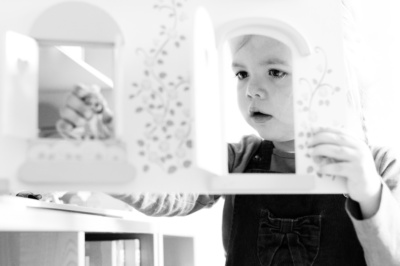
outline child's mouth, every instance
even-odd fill
[[[255,112],[251,112],[250,115],[251,118],[254,122],[259,123],[263,123],[270,120],[271,118],[272,120],[272,116],[268,114],[262,113],[257,111]]]

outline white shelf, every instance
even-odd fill
[[[158,232],[157,225],[149,222],[135,221],[128,211],[106,210],[93,208],[74,206],[63,205],[41,202],[36,200],[9,196],[0,196],[0,209],[2,213],[7,215],[7,219],[0,219],[0,231],[21,231],[72,232],[77,232],[81,231],[88,232],[112,232],[135,233],[145,233],[154,234]]]
[[[50,203],[31,199],[12,196],[0,196],[0,210],[8,219],[0,219],[0,265],[42,266],[69,265],[85,266],[85,241],[108,241],[124,239],[140,239],[140,248],[141,266],[167,266],[172,264],[176,266],[194,266],[194,236],[182,234],[170,234],[178,231],[175,227],[171,230],[154,222],[137,220],[137,213],[120,210],[109,210],[87,207]],[[185,253],[181,252],[182,247],[185,247]]]

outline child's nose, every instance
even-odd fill
[[[262,83],[258,82],[249,82],[247,88],[247,97],[252,98],[258,98],[263,99],[267,96],[267,92],[266,89]]]

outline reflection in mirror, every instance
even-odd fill
[[[113,95],[114,67],[114,48],[112,44],[102,43],[57,43],[45,41],[39,42],[39,126],[39,137],[44,138],[59,138],[64,137],[76,139],[103,139],[112,137],[112,132],[110,120],[103,124],[103,120],[110,119],[109,113],[113,113],[114,107]],[[56,124],[60,122],[61,114],[71,118],[72,122],[64,119],[63,123],[65,124],[69,122],[74,128],[67,132],[69,136],[63,136],[64,130],[57,130]],[[94,115],[86,117],[76,100],[81,100],[83,105],[90,105]],[[83,121],[77,125],[77,120],[72,117],[65,115],[67,109],[82,115]],[[107,107],[107,114],[103,111]],[[80,92],[77,91],[80,86]],[[76,98],[70,99],[75,96]]]
[[[123,37],[120,29],[114,18],[106,11],[96,5],[74,1],[67,1],[49,7],[35,20],[31,27],[30,34],[39,43],[39,132],[37,136],[47,138],[88,139],[105,139],[113,137],[111,125],[115,94],[113,95],[115,79],[115,55],[117,50],[121,49]],[[104,119],[108,123],[101,123]],[[62,121],[61,125],[58,121]]]
[[[226,141],[236,143],[245,135],[254,134],[274,144],[274,154],[279,154],[290,159],[276,163],[286,165],[292,169],[270,169],[279,172],[285,172],[280,170],[294,172],[295,168],[294,151],[294,123],[292,73],[292,50],[285,44],[270,37],[258,35],[242,35],[231,39],[226,42],[223,49],[223,71],[222,69],[225,105]],[[277,156],[272,162],[276,159],[280,160],[282,156]]]

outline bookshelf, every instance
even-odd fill
[[[61,206],[53,206],[59,204],[51,204],[29,199],[6,196],[0,196],[0,208],[7,219],[0,219],[0,265],[41,266],[67,265],[82,266],[103,266],[137,266],[133,263],[122,263],[129,258],[140,257],[140,266],[188,266],[195,265],[194,258],[194,237],[189,235],[181,235],[168,232],[164,234],[162,229],[157,224],[146,221],[137,221],[127,211],[115,211],[97,210],[75,206],[69,206],[67,210]],[[123,255],[117,255],[123,249]]]

